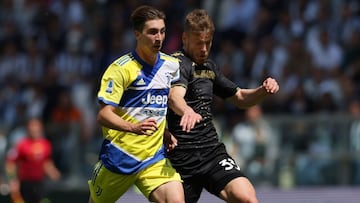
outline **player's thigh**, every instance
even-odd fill
[[[227,152],[224,152],[217,154],[210,162],[203,166],[206,169],[204,183],[204,187],[211,193],[217,196],[219,196],[221,191],[233,180],[240,177],[245,177],[245,176],[240,169],[240,168],[236,163],[233,158],[226,153]]]
[[[183,203],[185,202],[184,197],[184,193],[182,184],[178,181],[172,181],[165,183],[156,188],[153,192],[151,192],[149,199],[150,201],[159,202],[166,202],[179,203]]]
[[[178,198],[178,194],[183,197],[183,190],[181,182],[181,177],[171,165],[170,161],[168,159],[164,159],[146,168],[138,174],[138,178],[136,182],[136,185],[143,194],[150,200],[150,195],[155,198],[160,196],[167,195],[174,195],[168,198]],[[159,187],[163,185],[166,187]],[[175,196],[174,193],[178,193]]]
[[[257,202],[256,193],[254,188],[250,181],[245,177],[238,177],[229,182],[225,187],[220,193],[220,197],[226,201],[229,202],[239,202],[237,201],[255,203]]]
[[[88,182],[90,192],[90,196],[94,203],[103,203],[114,202],[122,196],[134,183],[136,179],[136,175],[127,175],[117,174],[112,172],[105,168],[101,162],[99,162],[95,165],[92,177]]]

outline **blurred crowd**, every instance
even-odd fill
[[[218,0],[183,0],[179,1],[163,0],[150,1],[140,0],[4,0],[0,1],[0,86],[0,151],[4,154],[24,133],[24,124],[28,118],[37,117],[42,119],[46,127],[45,136],[52,142],[54,150],[54,162],[66,178],[74,173],[87,175],[83,170],[91,170],[86,164],[93,157],[87,157],[89,150],[97,154],[100,130],[96,122],[97,99],[96,95],[100,77],[104,70],[113,60],[134,48],[134,41],[129,21],[129,13],[140,4],[148,4],[153,5],[164,11],[167,16],[166,25],[166,39],[162,52],[170,53],[181,48],[181,35],[184,14],[195,8],[205,8],[213,18],[216,24],[216,31],[211,56],[226,75],[242,87],[255,87],[268,75],[278,80],[281,92],[262,103],[261,110],[266,114],[284,114],[301,115],[323,113],[348,113],[354,105],[359,106],[360,96],[360,3],[355,0]],[[243,118],[237,118],[245,113],[235,110],[223,103],[217,102],[214,109],[218,117],[224,116],[221,122],[231,129]]]

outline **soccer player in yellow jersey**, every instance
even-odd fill
[[[165,36],[165,17],[164,13],[150,6],[141,6],[133,11],[130,18],[137,43],[135,50],[115,60],[107,69],[102,77],[98,97],[100,104],[98,115],[98,121],[102,125],[103,141],[99,156],[99,161],[95,165],[92,178],[88,181],[90,192],[89,203],[112,203],[119,199],[132,185],[136,185],[149,201],[162,203],[169,202],[176,203],[184,202],[184,193],[180,176],[174,169],[165,155],[163,140],[166,124],[167,102],[171,83],[179,79],[179,63],[177,59],[160,52]]]

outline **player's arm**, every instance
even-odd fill
[[[20,184],[17,175],[18,167],[17,165],[16,158],[11,156],[17,156],[17,153],[15,149],[11,149],[8,154],[5,163],[5,171],[7,178],[8,183],[10,192],[10,196],[13,202],[19,201],[23,201],[20,192]]]
[[[258,104],[264,100],[269,95],[277,93],[279,89],[279,86],[275,79],[271,78],[267,78],[263,83],[262,85],[256,88],[250,89],[241,89],[239,88],[235,94],[227,100],[233,104],[237,107],[241,109],[244,109],[254,105]]]
[[[184,97],[186,93],[186,88],[182,86],[178,85],[179,86],[173,86],[170,90],[169,100],[168,104],[169,106],[177,115],[181,116],[181,120],[180,125],[180,127],[181,125],[183,130],[188,132],[194,127],[196,123],[200,122],[202,118],[200,114],[196,113],[190,106],[188,106],[184,98]]]
[[[55,165],[51,159],[49,159],[44,162],[44,170],[48,177],[50,177],[50,179],[56,181],[60,179],[61,178],[61,174],[59,170],[57,169]]]
[[[10,181],[13,180],[17,180],[17,167],[16,162],[7,160],[5,164],[5,171],[7,176]]]
[[[135,133],[141,135],[152,135],[154,131],[158,130],[156,120],[152,118],[147,119],[139,123],[132,123],[124,120],[119,116],[115,113],[116,107],[102,103],[100,105],[100,109],[98,113],[97,118],[98,122],[105,127],[120,131],[125,131]]]
[[[174,149],[177,145],[177,140],[173,134],[167,129],[165,129],[163,142],[164,142],[165,147],[167,151],[170,151]]]
[[[21,158],[20,150],[19,147],[21,145],[17,145],[10,148],[6,155],[5,164],[5,172],[9,181],[13,180],[17,180],[18,166],[18,162]]]

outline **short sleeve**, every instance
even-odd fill
[[[236,84],[226,77],[216,65],[213,61],[209,61],[210,64],[212,68],[216,75],[213,88],[214,92],[215,95],[225,99],[232,96],[236,94],[238,87]]]
[[[188,84],[191,79],[192,73],[193,72],[191,64],[189,66],[189,62],[184,60],[180,58],[179,61],[180,66],[179,69],[180,73],[180,77],[176,81],[172,83],[172,86],[184,86],[182,87],[187,88]]]
[[[103,103],[115,106],[118,106],[124,91],[124,87],[126,75],[126,71],[120,67],[115,64],[111,64],[102,76],[100,88],[98,92],[98,100],[103,102]]]

